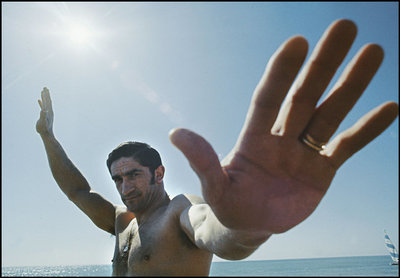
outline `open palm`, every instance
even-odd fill
[[[356,35],[356,25],[348,20],[338,20],[327,29],[299,74],[309,47],[304,37],[296,36],[283,43],[269,61],[264,74],[255,90],[243,128],[236,144],[228,155],[220,162],[214,150],[204,138],[187,129],[176,129],[171,132],[170,139],[184,154],[201,181],[203,196],[221,222],[227,227],[242,230],[263,231],[271,233],[280,233],[288,230],[301,222],[313,212],[325,194],[338,168],[351,156],[375,138],[388,127],[398,114],[398,104],[391,102],[385,103],[371,111],[363,117],[352,127],[330,140],[335,131],[361,95],[379,67],[383,57],[383,50],[377,44],[368,44],[361,49],[348,65],[323,102],[317,108],[317,103],[349,50]],[[324,143],[324,149],[311,148],[302,141],[305,135],[311,136],[315,141]]]
[[[41,96],[41,100],[38,100],[39,105],[41,109],[40,113],[40,117],[36,125],[36,129],[39,134],[51,134],[53,133],[53,129],[54,113],[52,108],[52,104],[49,91],[46,87],[42,89]]]

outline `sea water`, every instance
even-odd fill
[[[301,276],[305,277],[320,276],[374,276],[378,277],[387,276],[399,277],[399,269],[397,265],[391,265],[391,258],[388,256],[363,256],[361,257],[319,258],[309,259],[272,260],[252,261],[239,261],[213,262],[211,266],[210,276]],[[44,266],[6,267],[2,267],[2,276],[87,276],[111,276],[112,270],[112,265],[84,265],[82,266]]]
[[[398,277],[399,273],[398,266],[391,265],[391,258],[388,256],[368,256],[364,257],[351,257],[329,258],[300,259],[282,260],[246,261],[228,262],[212,263],[210,275],[215,276],[300,276],[304,277],[319,276],[375,276],[379,277],[386,276],[394,276]]]

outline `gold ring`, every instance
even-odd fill
[[[302,142],[303,142],[308,146],[313,149],[319,152],[319,151],[323,151],[321,150],[325,149],[325,143],[321,143],[317,141],[308,134],[306,132],[302,138],[301,137]]]

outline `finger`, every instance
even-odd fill
[[[375,44],[369,44],[361,49],[346,68],[336,84],[329,93],[327,97],[316,110],[305,131],[308,134],[318,142],[327,142],[337,129],[340,124],[362,94],[381,64],[384,55],[381,47]]]
[[[175,129],[170,132],[170,140],[185,156],[188,160],[192,168],[196,173],[201,181],[204,199],[209,203],[215,203],[221,195],[225,184],[227,184],[227,179],[222,169],[217,155],[209,143],[204,138],[189,130],[185,129]]]
[[[38,100],[39,105],[41,109],[42,110],[43,110],[43,106],[41,100]]]
[[[315,106],[347,53],[355,38],[357,29],[355,24],[349,20],[338,20],[331,25],[326,31],[316,46],[304,68],[290,90],[288,95],[283,104],[273,128],[272,132],[278,134],[292,136],[297,138],[305,128],[315,110]]]
[[[270,130],[275,120],[282,102],[302,65],[306,56],[308,47],[307,41],[302,37],[296,36],[283,43],[280,48],[276,51],[267,64],[266,69],[260,81],[255,90],[246,120],[243,131],[254,133],[265,133],[266,130]]]
[[[374,109],[362,117],[357,123],[347,130],[338,135],[334,140],[328,144],[326,148],[323,152],[328,156],[332,163],[334,165],[338,168],[349,158],[379,135],[395,120],[398,114],[398,104],[391,102],[387,102]]]

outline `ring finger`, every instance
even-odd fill
[[[375,44],[369,44],[362,48],[352,60],[345,69],[343,73],[326,98],[316,110],[304,131],[303,135],[307,134],[316,141],[323,143],[327,142],[337,129],[340,124],[359,98],[369,83],[381,64],[383,57],[383,51],[381,47]]]

